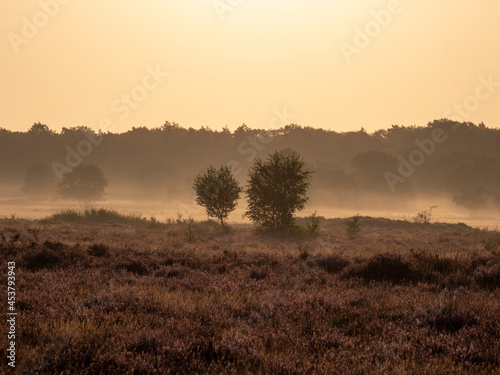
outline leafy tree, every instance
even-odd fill
[[[53,135],[57,134],[53,131],[46,125],[39,122],[37,123],[36,123],[29,129],[28,134],[41,135]]]
[[[313,171],[305,169],[303,160],[296,152],[276,152],[270,156],[267,161],[256,159],[249,173],[249,184],[246,190],[248,205],[246,216],[265,230],[275,232],[293,231],[297,226],[293,215],[296,210],[303,210],[308,199],[305,195],[310,184],[308,181]]]
[[[71,172],[67,172],[63,174],[62,179],[58,184],[59,192],[63,197],[74,199],[81,201],[90,201],[102,198],[104,194],[104,189],[108,185],[103,172],[97,165],[90,163],[92,164],[81,164],[74,168]]]
[[[208,216],[213,217],[218,219],[223,227],[225,226],[224,221],[232,211],[236,208],[237,200],[239,199],[242,189],[239,184],[234,178],[230,167],[226,166],[222,166],[217,170],[214,166],[209,166],[205,174],[201,174],[196,176],[193,187],[196,193],[196,202],[205,208]]]

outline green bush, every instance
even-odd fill
[[[58,213],[51,215],[43,221],[52,221],[70,223],[80,222],[101,223],[117,223],[132,224],[149,223],[138,216],[130,215],[123,215],[114,210],[100,209],[91,208],[83,211],[71,210],[64,210]]]
[[[196,242],[195,229],[195,224],[193,219],[190,219],[187,221],[187,225],[184,231],[184,233],[186,240],[188,243],[192,243]]]
[[[431,206],[429,210],[425,210],[418,213],[417,214],[417,215],[413,217],[413,221],[416,223],[426,224],[430,223],[432,215],[432,210],[435,208],[437,208],[437,206]]]
[[[307,233],[314,236],[318,236],[320,233],[321,227],[320,223],[320,219],[317,215],[317,214],[316,210],[309,218],[310,221],[306,223],[306,229]]]
[[[358,213],[355,217],[354,215],[351,219],[346,219],[345,222],[347,235],[349,239],[354,239],[359,233],[361,228],[360,227],[360,221],[361,217]]]

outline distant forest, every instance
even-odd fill
[[[298,152],[315,172],[311,179],[311,197],[328,201],[332,205],[351,205],[367,194],[404,199],[419,196],[446,196],[458,205],[471,209],[500,208],[500,129],[487,128],[484,124],[461,123],[444,119],[433,121],[424,127],[410,126],[396,126],[370,134],[365,131],[343,132],[305,127],[293,124],[277,129],[251,129],[243,124],[232,133],[228,128],[218,132],[205,127],[200,129],[184,128],[174,123],[166,122],[162,127],[150,129],[141,126],[120,134],[110,133],[96,133],[88,127],[63,128],[59,134],[45,125],[36,122],[28,132],[15,132],[0,128],[0,187],[28,195],[57,197],[57,182],[61,174],[80,163],[93,163],[103,170],[108,183],[108,193],[136,199],[176,200],[193,197],[193,178],[209,166],[230,165],[237,179],[243,183],[247,181],[247,172],[256,157],[263,158],[276,150],[288,150]]]

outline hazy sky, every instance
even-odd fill
[[[107,122],[113,131],[124,131],[134,126],[158,127],[167,120],[188,127],[235,128],[244,123],[251,127],[266,128],[283,125],[276,112],[296,115],[293,119],[287,115],[284,121],[342,131],[363,128],[370,131],[393,125],[424,125],[429,121],[442,117],[456,104],[466,104],[447,117],[476,122],[484,121],[487,126],[499,128],[500,76],[500,3],[492,0],[389,0],[379,1],[357,0],[60,0],[26,0],[3,3],[0,51],[1,56],[0,127],[15,130],[25,130],[38,120],[56,130],[66,127],[85,125],[97,129]]]

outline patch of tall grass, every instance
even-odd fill
[[[85,222],[92,223],[114,223],[133,224],[146,223],[149,221],[136,215],[124,215],[119,213],[115,210],[101,209],[92,208],[81,211],[69,209],[56,213],[43,220],[44,221],[51,221],[69,223]]]

